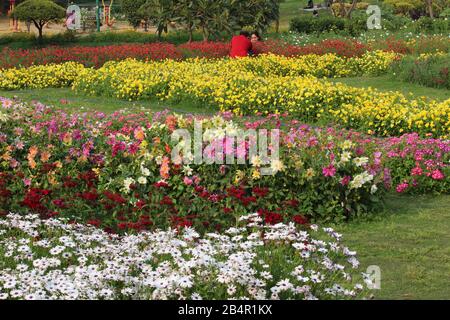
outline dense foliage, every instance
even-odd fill
[[[450,55],[443,53],[437,54],[425,54],[418,56],[409,56],[393,64],[392,69],[393,75],[397,78],[407,82],[415,83],[430,87],[450,89]]]
[[[18,19],[24,21],[31,21],[37,29],[39,34],[39,40],[42,40],[43,36],[43,29],[46,24],[50,22],[60,21],[61,19],[65,17],[65,9],[57,4],[50,0],[27,0],[17,5],[17,6],[12,13],[13,16]]]

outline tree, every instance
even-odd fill
[[[234,23],[237,28],[241,29],[245,27],[252,27],[262,33],[275,21],[277,30],[279,25],[280,11],[280,0],[251,0],[243,1],[231,0],[231,11],[230,15],[235,19]]]
[[[276,7],[277,13],[275,23],[275,27],[277,35],[279,33],[280,25],[280,3],[285,2],[285,0],[277,0],[277,9]]]
[[[352,0],[351,4],[350,5],[346,5],[346,1],[344,0],[338,0],[337,2],[339,3],[340,9],[340,16],[343,17],[350,19],[352,13],[356,7],[358,0]]]
[[[158,35],[158,38],[161,38],[162,32],[167,33],[169,24],[177,20],[178,20],[175,10],[175,0],[148,0],[139,8],[138,12],[141,16],[145,17],[150,23],[156,27]]]
[[[122,0],[122,10],[127,20],[130,24],[132,27],[136,29],[141,23],[143,20],[147,26],[148,21],[148,17],[143,16],[142,12],[139,12],[139,8],[140,9],[142,5],[146,3],[146,0]]]
[[[62,7],[50,0],[26,0],[18,5],[15,9],[12,14],[14,18],[24,21],[31,21],[38,30],[39,34],[38,39],[40,43],[43,38],[43,29],[46,24],[50,22],[58,22],[66,16],[66,10]]]
[[[425,1],[429,15],[432,18],[434,18],[433,7],[433,0],[425,0]]]

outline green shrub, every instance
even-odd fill
[[[392,71],[395,77],[404,81],[418,84],[430,87],[450,89],[450,54],[434,54],[430,55],[423,55],[419,58],[412,56],[408,56],[397,62],[392,65]]]
[[[320,33],[333,31],[337,33],[341,33],[353,36],[357,35],[367,30],[367,16],[361,12],[362,13],[355,12],[354,16],[350,19],[346,19],[327,15],[316,17],[305,15],[292,19],[290,23],[290,30],[294,32],[311,34],[309,33]]]
[[[413,25],[413,30],[417,33],[439,33],[448,34],[450,31],[450,20],[448,19],[433,19],[429,17],[421,17],[421,18],[414,22]]]

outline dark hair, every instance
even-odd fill
[[[248,38],[249,36],[250,38],[250,35],[248,31],[241,31],[240,34],[242,36],[244,36]]]
[[[258,31],[254,31],[250,34],[255,35],[257,36],[260,41],[261,39],[261,37]]]

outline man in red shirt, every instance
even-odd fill
[[[245,31],[241,31],[239,36],[235,36],[233,37],[231,43],[231,48],[230,57],[233,58],[243,57],[247,57],[252,49],[252,43],[250,39],[250,35],[249,33]]]

